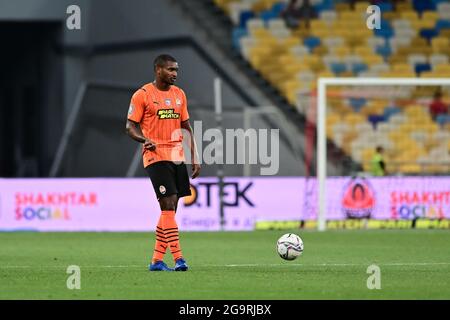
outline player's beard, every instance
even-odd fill
[[[176,81],[176,78],[172,78],[168,77],[166,83],[169,85],[174,85]]]

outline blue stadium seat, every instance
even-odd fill
[[[438,115],[436,118],[436,122],[440,125],[442,126],[446,124],[446,123],[450,123],[450,115]]]
[[[430,64],[428,63],[419,63],[415,65],[415,70],[416,74],[420,74],[425,71],[431,71],[432,69]]]
[[[376,53],[383,56],[385,60],[392,54],[392,52],[391,48],[388,43],[386,45],[382,46],[377,46],[376,51]]]
[[[271,11],[277,15],[278,17],[280,14],[284,9],[286,5],[285,3],[279,2],[274,4],[273,5],[271,9]]]
[[[388,2],[382,2],[377,4],[379,6],[381,13],[386,12],[392,11],[393,10],[393,6],[392,3]]]
[[[401,110],[401,109],[395,106],[389,106],[391,107],[386,107],[383,114],[386,120],[389,120],[390,117],[395,114],[403,112]]]
[[[255,15],[253,11],[247,10],[245,10],[241,12],[239,18],[239,27],[244,28],[246,28],[246,24],[249,19],[254,17]]]
[[[387,38],[391,38],[392,37],[394,33],[392,29],[386,29],[380,28],[382,29],[374,29],[374,32],[375,36]]]
[[[442,2],[446,2],[449,0],[431,0],[432,4],[431,7],[432,5],[432,10],[436,10],[437,9],[437,5]]]
[[[379,122],[385,122],[387,120],[385,116],[383,115],[369,115],[368,117],[368,121],[372,123],[373,127],[376,127]]]
[[[367,103],[367,99],[365,98],[350,98],[349,101],[350,105],[355,112],[359,112],[366,104]]]
[[[308,36],[310,37],[306,37],[303,42],[305,46],[307,46],[308,47],[310,52],[312,52],[313,49],[321,44],[321,42],[320,38],[313,36]]]
[[[431,28],[433,29],[421,29],[420,32],[420,36],[424,38],[430,43],[432,38],[437,36],[438,34],[438,30],[437,32],[436,28]]]
[[[374,29],[374,32],[375,36],[381,36],[379,37],[389,38],[393,36],[394,35],[394,31],[390,24],[387,20],[383,19],[381,19],[380,24],[380,29]]]
[[[271,10],[266,10],[261,12],[260,17],[264,22],[266,26],[268,25],[268,21],[272,19],[278,18],[280,16]]]
[[[439,32],[443,29],[450,29],[450,21],[446,20],[441,20],[443,19],[439,20],[436,23],[435,29]]]
[[[389,20],[382,18],[381,17],[380,23],[380,27],[383,29],[392,29],[392,27],[389,21]]]
[[[232,43],[234,48],[238,50],[240,50],[240,44],[239,40],[242,36],[246,36],[248,34],[246,29],[241,27],[235,27],[232,32]]]
[[[436,10],[433,8],[433,4],[431,1],[427,0],[413,0],[413,6],[416,11],[420,13],[418,14],[422,14],[423,11],[430,10]]]
[[[345,63],[337,62],[332,62],[334,63],[330,63],[330,68],[332,72],[336,75],[338,75],[343,72],[347,71],[347,67]]]
[[[368,69],[368,68],[367,64],[360,62],[359,62],[351,65],[351,71],[355,74],[359,74],[361,72],[367,71]]]

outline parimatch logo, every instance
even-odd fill
[[[159,109],[157,113],[159,119],[179,119],[180,115],[179,113],[175,113],[174,110],[175,109]]]

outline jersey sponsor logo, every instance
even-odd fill
[[[167,106],[171,106],[171,101],[172,100],[168,99],[163,100],[165,101],[165,105]]]
[[[159,109],[157,113],[159,119],[179,119],[180,115],[179,113],[175,113],[174,110],[175,109]]]
[[[344,188],[344,191],[342,199],[342,207],[344,212],[348,218],[359,219],[370,218],[375,206],[375,192],[369,181],[363,178],[352,178],[347,184]]]
[[[128,111],[128,115],[132,115],[134,111],[135,108],[133,104],[130,104]]]

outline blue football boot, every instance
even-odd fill
[[[183,258],[180,258],[176,260],[175,266],[174,270],[177,271],[186,271],[188,270],[188,266]]]
[[[158,261],[160,260],[156,261],[156,262],[149,265],[149,271],[174,271],[174,269],[170,268],[162,261]]]

